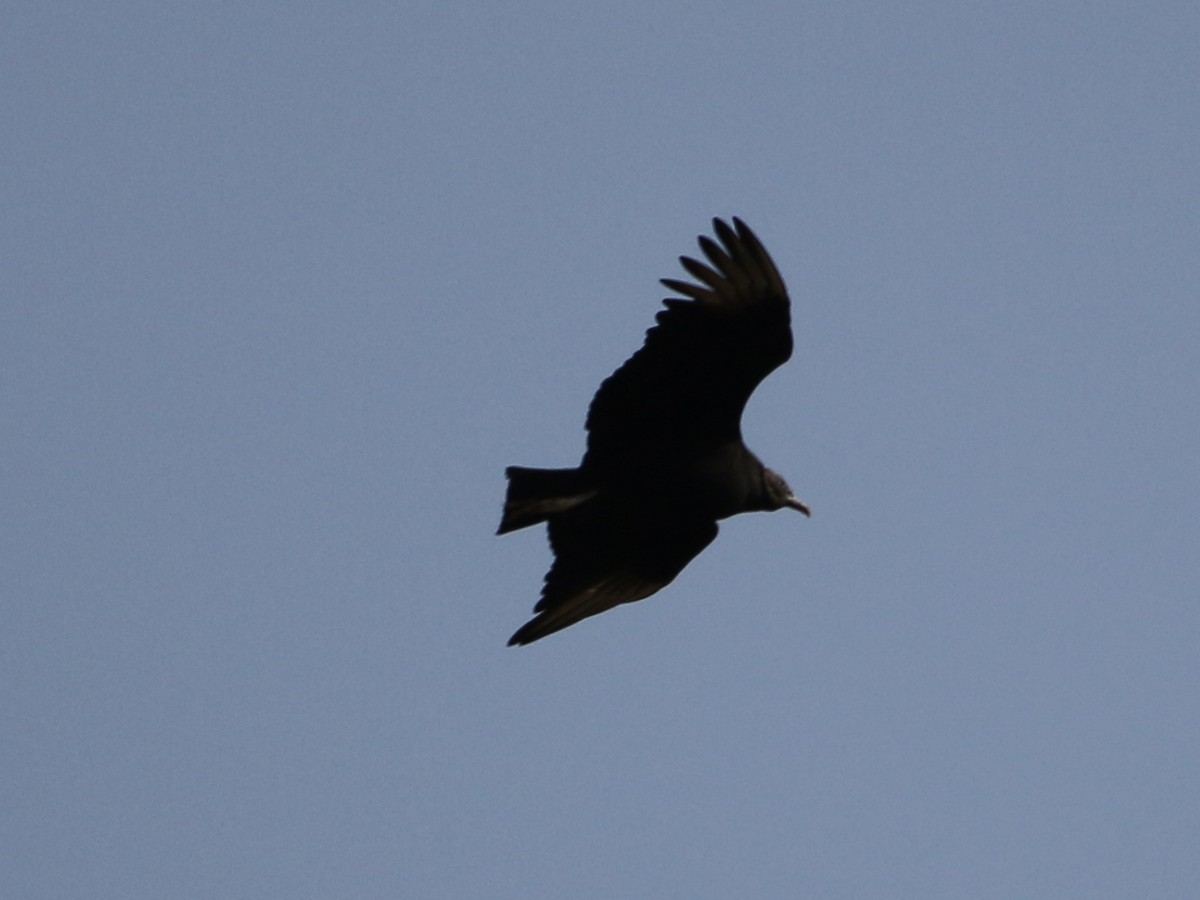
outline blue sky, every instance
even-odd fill
[[[0,451],[0,845],[0,885],[8,897],[75,897],[1194,897],[1200,884],[1200,465],[1200,219],[1199,10],[1194,3],[417,3],[10,5],[1,37],[0,393],[7,436]],[[813,508],[815,516],[740,516],[666,591],[520,650],[503,646],[534,604],[550,552],[533,530],[495,539],[506,464],[573,466],[582,451],[584,410],[599,382],[636,349],[678,264],[714,215],[745,217],[773,254],[793,293],[797,354],[754,395],[744,422],[747,441]]]

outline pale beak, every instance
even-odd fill
[[[785,506],[802,513],[806,516],[811,517],[811,512],[808,506],[799,500],[793,495],[789,495],[785,502]]]

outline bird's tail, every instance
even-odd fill
[[[541,469],[512,466],[505,469],[508,485],[502,519],[497,534],[503,534],[545,521],[552,515],[573,508],[595,496],[598,490],[590,485],[579,469]]]

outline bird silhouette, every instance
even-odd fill
[[[513,634],[508,645],[525,645],[620,604],[644,599],[666,586],[718,535],[717,521],[744,512],[790,509],[811,514],[779,475],[764,466],[743,442],[740,422],[746,403],[759,382],[791,356],[793,345],[788,292],[770,256],[750,228],[735,216],[732,227],[719,219],[712,220],[716,241],[701,235],[698,243],[709,264],[680,256],[682,266],[696,283],[662,278],[664,286],[683,296],[667,298],[641,348],[601,384],[589,408],[587,449],[579,466],[571,469],[506,468],[508,486],[499,535],[546,521],[554,556],[533,618]]]

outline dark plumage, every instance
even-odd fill
[[[587,415],[588,443],[581,465],[574,469],[507,468],[508,488],[499,535],[545,521],[555,556],[533,618],[513,635],[508,644],[527,644],[622,603],[644,599],[667,585],[718,535],[718,520],[743,512],[776,510],[787,507],[809,514],[781,477],[763,465],[742,442],[740,422],[746,402],[759,383],[793,353],[789,300],[784,283],[763,245],[743,222],[734,217],[733,228],[716,218],[712,225],[720,244],[703,235],[698,240],[708,264],[683,256],[679,261],[698,284],[664,278],[662,284],[689,299],[669,298],[646,337],[644,346],[601,384]]]

